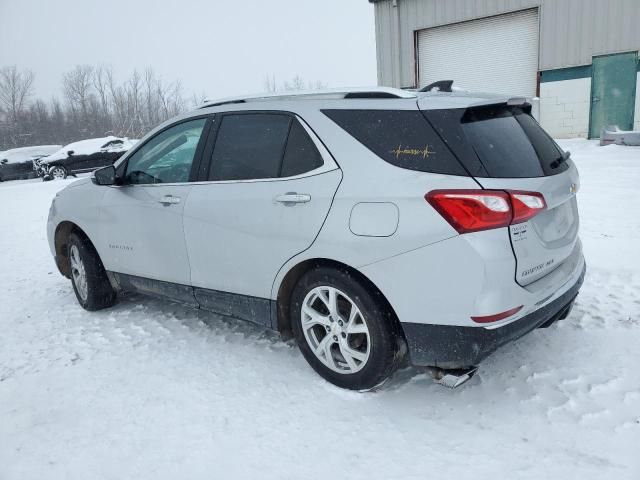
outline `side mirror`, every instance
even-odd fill
[[[67,155],[70,156],[74,154],[74,151],[73,150],[69,150],[68,152],[67,150]]]
[[[93,176],[93,180],[95,184],[105,186],[112,185],[116,184],[116,171],[115,166],[111,165],[99,169],[95,171]]]
[[[0,162],[2,164],[6,164],[8,163],[8,159],[2,159]]]

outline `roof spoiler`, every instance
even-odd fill
[[[507,105],[510,106],[521,106],[526,107],[531,105],[528,98],[524,97],[512,97],[507,100]]]
[[[452,86],[454,82],[453,80],[441,80],[432,83],[426,86],[419,90],[419,92],[428,92],[433,90],[437,88],[439,92],[452,92]]]

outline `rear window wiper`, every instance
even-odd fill
[[[569,159],[571,155],[570,151],[566,151],[561,154],[561,156],[552,162],[550,164],[550,168],[554,169],[557,168],[564,163]]]

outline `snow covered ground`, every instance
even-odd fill
[[[360,479],[424,478],[640,479],[640,147],[601,146],[582,140],[564,141],[581,171],[581,230],[589,272],[571,317],[545,330],[538,330],[489,357],[473,380],[455,391],[442,388],[414,369],[401,370],[386,390],[362,394],[340,390],[323,381],[307,365],[295,347],[255,327],[169,303],[132,296],[123,299],[111,310],[94,313],[84,312],[76,302],[70,282],[58,274],[46,244],[45,223],[51,197],[68,182],[8,182],[0,187],[0,480],[61,479],[199,479],[203,478],[296,479],[337,478]]]

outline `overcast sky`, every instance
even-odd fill
[[[61,94],[61,75],[78,64],[111,65],[119,78],[127,77],[134,68],[152,67],[166,80],[180,79],[186,94],[203,93],[212,98],[263,91],[265,75],[274,75],[278,84],[298,74],[308,81],[322,81],[330,87],[376,85],[375,37],[373,7],[367,0],[200,0],[0,0],[0,66],[13,64],[35,71],[36,95],[45,98]]]

